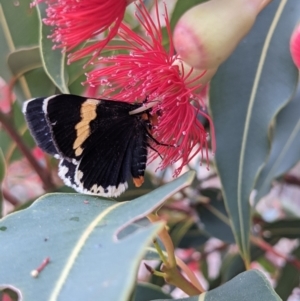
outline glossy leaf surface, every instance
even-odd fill
[[[299,19],[300,9],[300,2],[291,0],[287,1],[274,0],[260,13],[250,33],[244,38],[228,60],[221,65],[211,84],[211,98],[210,107],[215,126],[217,144],[216,161],[216,166],[222,182],[225,202],[229,212],[236,241],[244,258],[249,261],[250,208],[249,203],[250,194],[254,186],[256,178],[266,159],[269,151],[269,127],[276,114],[291,99],[297,85],[298,73],[292,61],[289,49],[289,41],[292,31]]]
[[[127,300],[132,292],[139,263],[146,251],[146,247],[164,224],[155,224],[142,228],[137,231],[118,240],[117,235],[120,230],[134,221],[143,217],[157,208],[170,196],[182,188],[190,184],[194,176],[194,172],[189,172],[174,181],[130,202],[117,202],[79,194],[49,194],[42,197],[27,209],[7,216],[0,221],[0,238],[1,242],[0,253],[5,255],[0,257],[0,287],[10,285],[18,289],[24,300],[66,300],[70,299],[87,300],[95,300],[100,296],[106,300]],[[50,262],[36,279],[29,274],[40,265],[46,257],[50,257]]]
[[[204,293],[199,296],[197,296],[181,299],[176,299],[179,301],[233,301],[259,301],[263,300],[274,301],[281,301],[280,297],[276,294],[274,290],[270,285],[268,281],[262,273],[256,270],[252,270],[240,274],[234,278],[230,281],[219,287],[213,290]],[[163,301],[162,299],[155,301]],[[165,298],[164,301],[167,301]]]

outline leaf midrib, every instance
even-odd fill
[[[49,301],[56,301],[59,295],[64,284],[65,283],[78,255],[82,249],[84,247],[85,243],[94,230],[102,219],[106,217],[110,212],[118,207],[126,204],[126,202],[121,202],[123,203],[117,203],[109,207],[102,212],[96,217],[94,219],[86,228],[78,240],[67,260],[66,264],[62,270],[60,275],[54,287],[51,295],[49,299]]]
[[[282,0],[277,10],[268,32],[263,47],[253,85],[251,92],[243,133],[238,173],[237,194],[238,215],[241,232],[241,244],[242,248],[241,252],[246,255],[248,247],[247,248],[248,243],[244,234],[244,224],[242,223],[243,219],[242,189],[242,185],[244,173],[244,168],[245,156],[247,141],[252,114],[256,95],[263,69],[270,43],[275,30],[287,0]]]
[[[283,159],[290,148],[291,145],[295,139],[297,135],[300,130],[300,120],[299,120],[291,133],[291,134],[288,139],[281,151],[274,162],[273,166],[272,167],[267,174],[264,181],[263,181],[260,189],[267,185],[269,183],[269,179],[273,177],[274,174],[275,178],[277,176],[274,172],[283,160]]]
[[[6,41],[10,52],[16,51],[12,36],[7,23],[6,20],[2,6],[1,2],[0,5],[0,24],[3,30]],[[19,79],[20,84],[22,88],[24,94],[27,99],[31,99],[32,98],[30,90],[27,84],[27,82],[24,76],[21,76]]]

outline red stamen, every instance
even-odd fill
[[[49,264],[50,260],[50,258],[48,257],[46,258],[45,258],[40,266],[36,269],[32,271],[31,272],[31,276],[35,278],[39,275],[44,268]]]
[[[70,0],[36,0],[33,5],[43,2],[48,3],[47,13],[47,17],[43,20],[45,24],[54,27],[51,35],[49,36],[56,44],[55,48],[65,48],[68,52],[83,43],[93,38],[98,38],[68,56],[71,61],[79,59],[92,54],[92,60],[99,55],[101,51],[113,37],[117,34],[119,26],[123,19],[128,0],[90,0],[86,1]],[[107,36],[99,39],[99,34],[103,34],[108,31]]]
[[[199,76],[192,78],[192,69],[185,73],[182,62],[174,52],[170,26],[166,8],[164,17],[170,42],[170,46],[168,52],[164,48],[158,8],[156,3],[156,14],[159,25],[155,25],[143,3],[139,2],[137,17],[147,35],[147,39],[140,36],[123,23],[120,26],[118,35],[123,42],[116,46],[105,46],[109,50],[121,50],[122,54],[109,57],[99,57],[99,63],[101,67],[87,74],[87,82],[92,86],[103,86],[103,96],[113,98],[127,102],[142,102],[147,97],[149,101],[158,100],[158,104],[151,109],[153,113],[159,110],[162,114],[157,118],[158,123],[153,132],[154,137],[162,143],[175,146],[169,147],[154,144],[155,149],[164,157],[159,168],[164,168],[170,164],[180,162],[178,167],[175,171],[175,175],[179,174],[182,168],[200,152],[209,163],[207,134],[203,126],[197,118],[199,114],[208,119],[211,127],[213,151],[215,146],[213,125],[211,119],[199,108],[204,108],[204,100],[196,92],[202,85],[196,82],[205,74],[206,70]],[[150,156],[150,162],[159,155],[153,151]],[[124,55],[124,50],[130,53]]]

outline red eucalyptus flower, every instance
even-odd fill
[[[128,0],[35,0],[34,5],[41,2],[44,2],[48,4],[47,13],[47,18],[43,20],[45,24],[50,25],[54,27],[52,35],[50,37],[56,43],[56,47],[65,47],[66,51],[73,50],[76,46],[92,38],[97,38],[97,39],[70,55],[70,60],[75,60],[86,56],[92,53],[93,57],[97,56],[108,42],[117,34],[119,26],[123,19],[126,7],[128,3],[133,2]],[[108,33],[106,37],[98,39],[98,35],[103,33],[108,29]]]
[[[163,39],[157,4],[156,11],[158,25],[155,25],[143,3],[138,3],[136,16],[145,31],[147,38],[143,38],[124,24],[120,24],[118,35],[124,43],[117,46],[105,46],[110,50],[122,50],[122,54],[99,58],[100,67],[87,75],[87,83],[93,86],[105,87],[102,96],[109,97],[128,102],[143,102],[147,97],[147,101],[159,101],[153,108],[153,114],[158,113],[157,124],[154,128],[153,133],[154,137],[160,142],[172,146],[152,145],[163,158],[160,168],[164,168],[170,164],[180,161],[180,165],[174,175],[178,175],[182,168],[199,152],[208,159],[207,140],[207,134],[203,126],[197,118],[198,114],[205,116],[211,122],[210,118],[199,108],[204,105],[202,100],[194,92],[202,86],[197,81],[202,75],[192,78],[192,68],[186,74],[181,60],[174,52],[169,20],[166,10],[164,16],[170,44],[167,52],[163,46]],[[152,152],[152,159],[156,158],[159,154]],[[125,49],[130,54],[124,54]]]
[[[293,60],[298,69],[300,69],[300,24],[298,24],[292,34],[290,42],[290,49]]]

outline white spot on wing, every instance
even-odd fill
[[[71,187],[77,191],[78,191],[78,186],[75,184],[71,182],[71,177],[67,177],[66,174],[68,173],[69,169],[67,166],[63,165],[62,166],[63,160],[61,160],[59,164],[59,168],[58,173],[59,176],[67,186]]]
[[[81,172],[81,171],[76,169],[76,179],[78,179],[80,181],[81,180],[83,176],[83,172]]]
[[[128,183],[127,182],[121,183],[119,183],[118,187],[114,186],[109,186],[105,188],[99,185],[99,186],[95,183],[91,188],[90,190],[84,188],[83,184],[84,184],[81,180],[83,176],[83,172],[82,171],[78,169],[79,164],[78,164],[75,171],[74,180],[77,186],[76,189],[78,192],[91,195],[95,195],[107,197],[117,197],[121,195],[128,187]]]
[[[64,182],[67,186],[71,187],[77,191],[77,192],[86,194],[90,195],[94,195],[108,197],[117,197],[121,195],[128,187],[128,183],[127,182],[121,183],[119,183],[118,187],[114,186],[109,186],[105,188],[96,184],[92,185],[91,189],[89,190],[85,188],[84,189],[83,182],[82,183],[81,180],[83,176],[83,171],[79,170],[78,169],[79,162],[76,168],[74,176],[74,180],[75,184],[71,182],[71,178],[66,176],[69,170],[68,166],[62,165],[63,160],[61,160],[59,165],[59,169],[58,174],[59,176]]]
[[[97,186],[97,184],[94,184],[90,190],[88,190],[84,188],[82,183],[79,184],[76,190],[78,190],[77,191],[85,194],[102,196],[107,197],[117,197],[121,195],[128,187],[128,183],[126,181],[125,183],[121,183],[117,186],[119,187],[113,186],[109,186],[105,189],[101,186]],[[77,180],[76,183],[78,183]],[[107,190],[107,192],[104,191]]]

